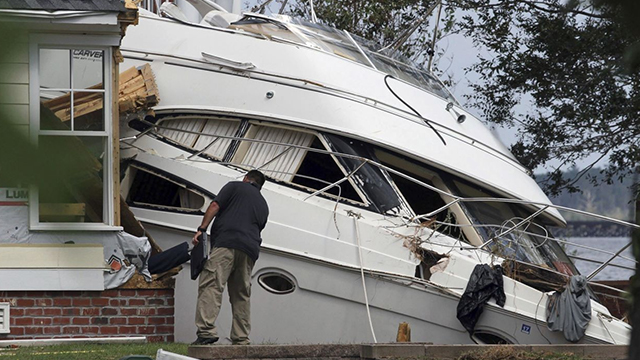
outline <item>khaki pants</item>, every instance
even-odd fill
[[[232,307],[233,319],[230,337],[233,343],[241,345],[249,344],[250,319],[251,274],[254,263],[252,259],[240,250],[224,248],[213,248],[204,268],[199,276],[198,300],[196,310],[197,337],[208,338],[218,337],[215,322],[220,310],[223,291],[227,281],[230,301]]]

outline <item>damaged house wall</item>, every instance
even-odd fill
[[[91,2],[48,1],[0,3],[0,45],[4,49],[0,54],[0,303],[0,313],[8,322],[8,328],[0,332],[0,340],[70,337],[148,336],[148,341],[173,341],[174,282],[170,276],[153,279],[145,267],[152,250],[144,230],[140,231],[126,210],[120,211],[118,119],[120,111],[132,111],[158,97],[149,88],[149,72],[142,69],[129,69],[119,76],[119,45],[127,26],[137,22],[137,8],[119,0],[95,0]],[[127,225],[121,228],[123,211]]]

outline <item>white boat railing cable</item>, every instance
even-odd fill
[[[291,145],[284,150],[272,158],[262,164],[258,167],[257,166],[256,170],[264,170],[264,167],[270,164],[278,159],[282,156],[291,151],[293,148]]]
[[[587,276],[587,280],[591,280],[594,277],[599,273],[607,266],[617,257],[630,246],[632,245],[632,242],[629,242],[628,244],[624,246],[614,255],[604,262],[590,274]]]
[[[553,238],[549,237],[548,240],[563,244],[567,244],[576,247],[595,252],[597,252],[608,255],[614,255],[617,253],[582,244],[561,239],[562,238]],[[476,228],[502,228],[502,226],[486,224],[459,224],[436,221],[436,223],[446,226],[463,228],[467,227]],[[602,260],[597,260],[579,257],[567,254],[568,257],[591,262],[602,263]],[[519,230],[520,233],[534,237],[541,237],[540,234],[522,230]],[[636,262],[636,260],[620,254],[618,258],[631,262]],[[609,266],[624,267],[623,265],[609,264]],[[636,270],[634,269],[628,268],[631,270]],[[505,240],[509,241],[511,240],[507,239]]]
[[[587,262],[601,264],[603,260],[598,260],[590,258],[588,258],[572,255],[567,254],[568,257],[573,260],[573,259]],[[622,269],[624,270],[635,271],[635,267],[632,267],[619,264],[610,263],[606,266]],[[619,256],[619,258],[623,258],[625,257]],[[629,260],[632,261],[634,260]]]
[[[519,204],[540,207],[532,215],[518,222],[507,230],[493,237],[478,247],[468,247],[471,251],[481,249],[489,243],[497,238],[503,237],[527,223],[550,207],[565,211],[587,216],[632,228],[640,228],[640,225],[617,219],[584,211],[558,205],[516,199],[483,197],[466,198],[455,195],[431,185],[427,184],[408,175],[372,160],[359,156],[328,150],[317,149],[312,147],[258,139],[251,139],[234,136],[217,136],[221,138],[277,145],[292,148],[297,148],[313,152],[362,161],[359,166],[341,179],[332,183],[324,182],[329,184],[308,196],[305,200],[323,193],[333,187],[338,187],[341,191],[340,184],[352,176],[366,164],[370,164],[410,181],[439,194],[447,196],[453,199],[438,209],[427,214],[412,216],[405,225],[416,225],[416,221],[421,218],[430,218],[458,203],[479,202],[493,202]],[[629,247],[630,243],[615,253],[605,251],[601,249],[594,248],[560,239],[545,237],[545,241],[550,240],[607,254],[612,256],[604,262],[593,272],[588,277],[589,281],[607,266],[612,266],[611,262],[616,258],[619,258],[634,262],[636,261],[620,254]],[[162,129],[201,135],[212,136],[207,133],[180,129],[158,125],[143,119],[141,121],[151,127],[140,134],[134,137],[134,142],[146,133],[152,133],[156,136],[167,138],[161,134],[157,133],[157,129]],[[505,226],[480,224],[471,224],[470,227],[496,227],[503,228]],[[519,233],[540,237],[540,235],[519,229]],[[124,144],[146,151],[136,146],[121,139]],[[446,224],[460,227],[466,226],[458,224]],[[208,158],[206,162],[217,162]],[[190,158],[185,161],[197,161]],[[549,268],[540,268],[551,271]],[[237,166],[239,164],[227,164]],[[512,241],[506,238],[502,240]],[[536,264],[527,263],[533,266]],[[611,288],[617,291],[620,289]],[[599,284],[598,286],[607,287]]]
[[[379,163],[364,157],[327,150],[318,149],[305,146],[259,139],[252,139],[235,136],[231,136],[215,135],[221,138],[285,146],[289,146],[309,151],[363,161],[406,179],[430,190],[452,198],[454,200],[437,210],[442,211],[459,202],[488,202],[511,203],[525,205],[533,205],[541,207],[548,207],[593,217],[621,225],[640,229],[640,225],[609,217],[567,207],[554,204],[550,204],[517,199],[484,197],[465,198],[455,195],[431,185],[427,184],[401,172]],[[139,120],[152,127],[151,132],[158,136],[165,137],[161,134],[158,134],[154,129],[162,129],[188,133],[198,135],[204,135],[211,136],[210,134],[202,132],[185,130],[177,128],[163,126],[155,124],[143,119]],[[438,212],[432,212],[428,214],[416,216],[418,218],[428,215],[434,216]]]
[[[313,0],[309,0],[310,5],[311,19],[311,20],[313,23],[317,23],[318,21],[315,11],[314,6]]]
[[[212,146],[219,140],[222,138],[218,137],[217,137],[201,150],[196,153],[193,154],[186,158],[189,159],[199,156],[209,149]]]
[[[366,164],[366,162],[362,162],[359,166],[344,177],[341,179],[321,189],[316,191],[310,195],[306,197],[303,201],[307,201],[306,200],[319,194],[325,192],[336,185],[340,184],[345,181],[346,181],[356,172]]]
[[[377,340],[372,322],[372,320],[366,285],[364,271],[364,266],[362,254],[362,249],[360,236],[358,224],[358,219],[362,217],[359,213],[350,212],[349,214],[353,219],[355,230],[355,234],[358,247],[359,260],[361,277],[364,295],[367,314],[371,332],[374,342],[377,343]]]

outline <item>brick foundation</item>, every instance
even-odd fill
[[[100,292],[90,291],[0,291],[0,302],[10,302],[10,334],[0,334],[0,340],[9,340],[47,338],[81,338],[127,336],[146,336],[148,342],[174,342],[174,289],[115,289]]]

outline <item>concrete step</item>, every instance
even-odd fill
[[[394,343],[390,344],[329,344],[307,345],[259,345],[237,346],[223,345],[201,346],[189,346],[187,355],[202,360],[247,360],[251,359],[272,360],[370,360],[390,358],[456,359],[465,353],[493,350],[497,347],[501,349],[510,348],[516,351],[552,353],[570,353],[588,359],[611,360],[622,360],[627,359],[628,347],[624,345],[584,345],[580,344],[562,345],[436,345],[421,343]]]

